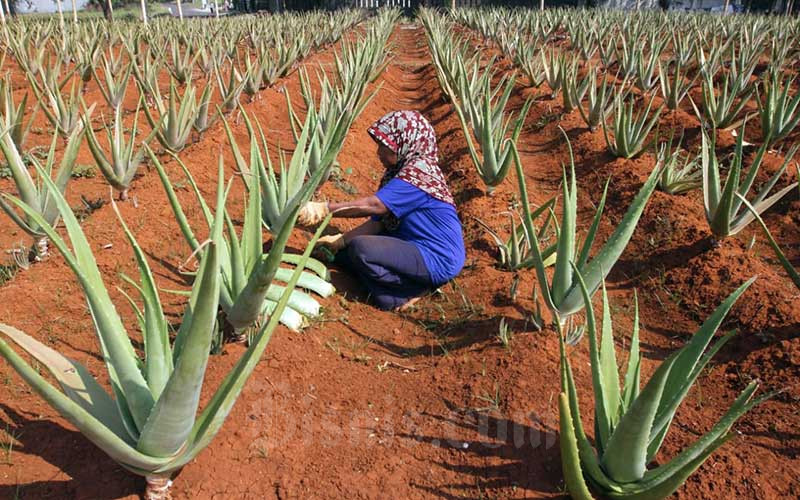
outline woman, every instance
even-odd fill
[[[397,111],[386,114],[367,130],[378,146],[377,154],[385,170],[379,189],[374,195],[348,202],[309,202],[300,211],[298,221],[304,225],[316,225],[332,212],[334,217],[371,217],[368,221],[346,233],[321,237],[318,243],[336,252],[336,262],[352,272],[364,283],[378,307],[385,310],[396,309],[414,302],[421,294],[438,287],[455,277],[463,267],[465,255],[461,224],[456,212],[453,198],[438,164],[438,151],[434,130],[428,121],[417,111]]]

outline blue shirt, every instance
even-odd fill
[[[458,275],[464,265],[465,257],[465,250],[462,232],[462,226],[454,206],[437,199],[413,185],[401,179],[392,179],[375,195],[400,222],[397,229],[386,234],[415,244],[423,258],[433,283],[437,286],[445,283]]]

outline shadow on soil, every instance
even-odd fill
[[[426,330],[432,333],[430,341],[418,346],[405,346],[385,340],[378,339],[357,330],[350,324],[346,325],[353,334],[364,340],[368,340],[383,349],[389,354],[402,358],[433,357],[445,355],[451,352],[479,344],[485,344],[477,349],[478,352],[493,345],[486,342],[496,334],[500,320],[499,316],[494,318],[468,319],[456,321],[439,320],[424,321],[409,319],[419,324]],[[509,323],[515,324],[513,320],[508,319]]]
[[[143,489],[143,481],[120,467],[99,449],[92,445],[81,433],[67,429],[49,420],[39,420],[34,416],[26,416],[1,403],[0,411],[7,416],[8,432],[15,438],[16,444],[14,451],[25,454],[38,456],[59,470],[71,479],[42,481],[23,484],[0,486],[0,498],[118,498],[140,493]]]
[[[445,399],[445,404],[451,412],[447,415],[421,414],[422,418],[430,420],[430,425],[444,427],[444,435],[400,435],[399,437],[448,451],[442,454],[449,460],[434,461],[433,465],[445,471],[474,478],[474,482],[461,482],[434,488],[420,482],[411,485],[430,495],[448,499],[462,498],[496,488],[506,487],[510,483],[516,487],[529,491],[549,492],[556,494],[560,491],[559,484],[560,455],[557,436],[553,429],[532,413],[524,422],[460,407]],[[483,466],[465,465],[467,458],[484,460]],[[471,439],[454,438],[465,434],[477,436]]]
[[[800,438],[800,433],[763,431],[752,431],[742,430],[741,433],[751,438],[761,438],[770,440],[781,443],[797,442]],[[800,448],[791,445],[783,446],[774,446],[755,442],[754,446],[770,450],[775,453],[790,458],[797,457],[800,453]]]
[[[625,258],[621,258],[614,267],[618,269],[624,269],[625,272],[611,272],[607,279],[607,283],[614,283],[627,280],[635,277],[641,282],[649,278],[661,276],[674,269],[684,267],[687,262],[700,256],[711,249],[712,245],[709,239],[703,238],[687,244],[672,247],[666,250],[653,250],[645,255]]]

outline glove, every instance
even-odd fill
[[[343,249],[346,245],[345,239],[343,234],[339,233],[340,234],[322,236],[317,240],[316,247],[323,247],[328,249],[335,253]]]
[[[328,202],[307,202],[299,211],[297,220],[301,225],[308,226],[315,226],[325,219],[325,218],[329,213]]]

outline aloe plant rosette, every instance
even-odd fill
[[[83,127],[74,129],[70,134],[61,161],[55,170],[56,149],[59,133],[55,131],[44,167],[33,155],[29,157],[38,174],[39,179],[34,179],[26,166],[19,148],[8,131],[0,132],[0,150],[5,158],[20,197],[28,206],[33,207],[40,218],[50,225],[56,225],[60,216],[53,191],[49,186],[51,181],[57,191],[62,194],[66,191],[78,154],[84,132]],[[24,213],[20,214],[0,195],[0,209],[8,215],[16,225],[33,238],[37,258],[48,255],[48,237],[40,226],[37,218]]]
[[[751,283],[753,278],[741,286],[716,309],[684,347],[671,355],[658,367],[646,385],[640,391],[640,364],[638,325],[638,306],[635,311],[630,353],[624,378],[624,386],[620,387],[607,294],[603,293],[603,317],[601,335],[598,343],[590,295],[580,280],[587,311],[587,326],[594,398],[595,446],[586,436],[581,419],[577,391],[563,338],[561,342],[561,376],[562,392],[559,397],[560,427],[560,442],[563,471],[568,490],[573,498],[592,499],[589,486],[604,497],[621,500],[662,499],[670,495],[716,450],[732,437],[730,430],[738,418],[772,394],[753,399],[758,383],[751,382],[717,423],[704,435],[668,462],[650,470],[646,469],[658,452],[678,407],[707,363],[732,336],[734,332],[725,335],[707,350],[712,338],[729,310]]]
[[[135,177],[144,155],[144,145],[149,143],[158,131],[154,129],[136,149],[136,138],[138,127],[139,110],[142,102],[141,98],[135,110],[129,141],[125,141],[122,108],[117,106],[114,111],[114,121],[112,125],[105,128],[110,154],[107,156],[92,127],[91,118],[91,111],[86,111],[83,117],[89,149],[98,167],[106,180],[119,194],[119,199],[123,201],[127,200],[131,183]]]
[[[577,229],[577,190],[572,149],[564,130],[570,157],[570,178],[564,170],[562,181],[562,199],[563,209],[555,247],[542,247],[531,217],[523,217],[523,222],[526,227],[526,234],[530,239],[530,254],[544,302],[551,312],[555,321],[563,325],[569,316],[581,310],[584,306],[577,275],[584,275],[590,294],[594,294],[621,255],[630,239],[649,199],[656,187],[659,179],[659,169],[654,169],[633,200],[619,224],[600,249],[590,258],[590,252],[596,237],[606,198],[608,182],[605,187],[592,222],[582,244],[578,246]],[[515,164],[521,198],[528,199],[525,177],[516,147],[511,145]],[[552,279],[548,279],[545,269],[554,252],[555,258],[555,268]]]
[[[237,305],[248,299],[244,289],[249,281],[256,277],[263,267],[270,265],[262,256],[262,195],[260,189],[248,189],[248,198],[246,203],[241,237],[237,233],[227,210],[224,214],[226,238],[225,243],[220,249],[222,281],[220,307],[229,316]],[[297,331],[308,325],[310,319],[320,315],[320,305],[312,296],[299,290],[292,290],[288,305],[280,314],[282,323],[291,329]],[[204,250],[202,244],[192,229],[163,166],[156,156],[150,152],[151,159],[160,177],[181,232],[194,253],[203,255]],[[308,270],[301,273],[298,283],[300,287],[314,292],[323,297],[330,297],[336,290],[328,281],[328,270],[322,263],[314,259],[306,259],[305,265]],[[210,231],[213,227],[214,217],[187,168],[178,157],[174,157],[183,170],[187,180],[198,201]],[[286,288],[276,283],[272,283],[268,286],[262,307],[263,314],[270,315],[275,309],[278,301]],[[289,282],[293,272],[287,268],[277,267],[270,281]],[[300,192],[286,213],[291,214],[299,199],[310,194],[316,184],[307,184]],[[296,255],[282,254],[279,261],[296,265],[300,263]],[[285,221],[276,235],[279,242],[288,237]],[[251,182],[254,187],[259,185],[260,169],[253,169]],[[250,325],[230,322],[240,330]],[[309,182],[319,182],[320,174]]]
[[[474,102],[468,102],[467,91],[463,89],[461,103],[454,102],[454,106],[460,121],[469,149],[470,156],[479,175],[486,185],[487,195],[492,195],[497,186],[502,182],[513,164],[511,151],[519,137],[533,102],[532,98],[527,100],[515,118],[510,115],[506,116],[505,109],[513,88],[515,80],[513,76],[493,90],[490,85],[490,74],[488,70],[483,77],[482,95],[472,98]],[[505,89],[494,102],[491,101],[505,82]],[[474,132],[478,145],[473,141],[471,132]],[[482,155],[482,161],[478,154],[478,150]]]
[[[86,297],[108,373],[113,397],[95,379],[86,368],[11,326],[0,323],[0,354],[40,396],[91,441],[127,470],[148,478],[147,498],[168,498],[171,475],[192,460],[216,435],[261,356],[290,297],[288,292],[283,293],[272,315],[253,337],[252,343],[222,382],[202,412],[197,414],[219,302],[221,281],[219,251],[222,246],[224,192],[220,189],[217,196],[217,210],[210,238],[205,244],[199,271],[181,325],[171,347],[167,322],[161,307],[153,277],[142,251],[128,228],[121,222],[139,267],[141,282],[137,287],[145,307],[138,315],[144,343],[144,358],[136,353],[105,286],[88,242],[75,216],[53,182],[45,177],[61,213],[72,247],[32,208],[20,200],[6,195],[7,199],[29,215],[45,230],[77,277]],[[10,340],[41,364],[58,383],[60,390],[49,382],[5,341]],[[293,289],[320,230],[309,245],[287,287]],[[295,225],[292,217],[286,224]]]
[[[745,122],[738,133],[736,144],[729,167],[727,178],[722,183],[720,163],[716,153],[716,135],[712,132],[711,138],[702,130],[701,163],[705,214],[713,237],[718,240],[737,234],[755,218],[752,212],[742,209],[742,199],[749,194],[754,185],[764,157],[768,149],[767,142],[759,147],[748,169],[744,171],[745,154],[744,148]],[[749,201],[757,214],[763,213],[780,200],[797,186],[797,182],[788,185],[771,194],[771,192],[785,171],[800,146],[795,144],[787,153],[782,165],[760,188],[757,194]]]

